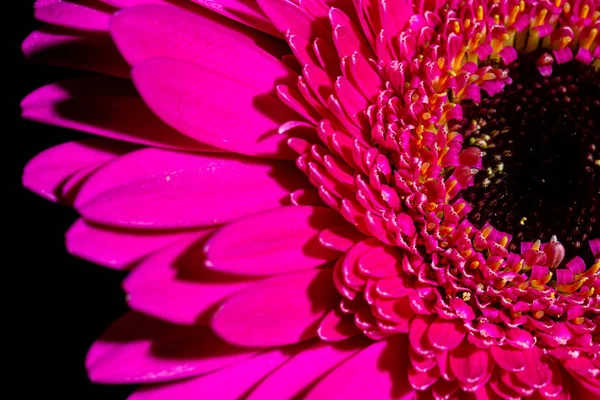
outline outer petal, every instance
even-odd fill
[[[283,37],[276,29],[258,6],[255,1],[233,0],[220,0],[217,2],[209,0],[191,0],[201,5],[230,19],[237,21],[263,32],[270,34],[277,37]]]
[[[135,313],[128,313],[109,328],[98,341],[93,344],[88,353],[86,360],[86,366],[92,381],[102,383],[142,383],[166,381],[201,374],[238,362],[254,354],[254,352],[235,347],[220,340],[206,327],[202,326],[187,327],[170,324]]]
[[[51,26],[47,26],[30,34],[22,44],[22,50],[26,57],[34,61],[106,74],[121,77],[129,77],[129,67],[117,50],[110,38],[104,35],[91,34],[80,31],[76,32]]]
[[[335,306],[339,296],[333,284],[331,268],[324,270],[311,270],[287,274],[257,283],[226,300],[212,318],[211,326],[218,335],[228,342],[245,346],[273,346],[297,343],[316,336],[318,324],[323,315]]]
[[[253,279],[222,274],[206,269],[203,265],[203,256],[202,249],[206,235],[206,231],[185,239],[162,250],[142,261],[123,283],[129,306],[133,309],[174,323],[185,324],[203,323],[207,322],[214,308],[226,297],[246,287],[254,281]]]
[[[407,379],[408,359],[408,342],[405,335],[396,335],[387,340],[375,342],[336,368],[316,385],[308,394],[307,400],[334,399],[346,400],[381,399],[408,399],[413,397],[412,390]]]
[[[144,99],[150,107],[160,118],[179,131],[204,143],[243,154],[289,159],[294,157],[292,150],[287,147],[285,135],[278,135],[277,130],[283,122],[297,119],[298,115],[285,106],[275,97],[246,83],[237,80],[236,76],[230,76],[184,62],[165,59],[153,59],[136,66],[132,72],[135,84]]]
[[[165,385],[143,387],[131,396],[129,400],[185,400],[197,398],[228,400],[236,400],[244,397],[242,396],[272,371],[285,362],[299,350],[285,348],[266,351],[254,357],[222,370],[197,378]]]
[[[256,85],[260,88],[269,91],[275,87],[274,81],[294,83],[295,79],[285,79],[296,76],[277,59],[289,50],[284,42],[256,32],[201,8],[193,12],[174,7],[150,5],[129,8],[118,13],[113,17],[111,24],[111,34],[122,54],[130,64],[135,65],[155,57],[171,58],[195,63],[207,68],[235,77],[241,81]],[[248,68],[248,63],[252,63],[252,68]]]
[[[170,244],[188,237],[198,235],[193,231],[162,231],[156,232],[129,230],[112,229],[91,224],[80,219],[70,228],[66,235],[66,246],[69,253],[101,265],[116,269],[126,269],[147,255]]]
[[[84,184],[75,202],[75,206],[87,220],[113,226],[169,229],[220,224],[251,213],[279,206],[288,197],[290,192],[306,184],[304,179],[291,163],[248,159],[240,156],[218,156],[183,153],[154,149],[145,149],[121,158],[101,169]]]
[[[315,267],[338,257],[341,253],[327,249],[318,240],[318,233],[325,228],[346,223],[342,217],[332,209],[317,207],[301,206],[279,208],[256,214],[234,222],[219,230],[206,244],[207,266],[218,271],[251,275],[267,275],[287,272],[299,269]]]
[[[132,150],[131,146],[120,146],[118,143],[99,139],[89,139],[80,141],[65,143],[48,149],[35,156],[25,167],[22,179],[23,185],[33,192],[51,201],[59,201],[61,188],[69,178],[81,170],[90,167],[97,167],[115,159],[120,155]]]
[[[249,396],[247,400],[274,399],[290,399],[295,398],[307,390],[315,381],[354,354],[367,344],[364,338],[333,344],[318,342],[309,348],[299,353],[266,378]]]
[[[113,139],[153,146],[198,151],[221,151],[193,140],[169,127],[154,115],[139,96],[130,81],[104,76],[90,76],[47,85],[38,89],[27,96],[21,103],[23,118],[35,121],[77,130]]]
[[[102,7],[105,9],[100,9],[89,6],[89,4],[77,4],[65,1],[53,1],[44,3],[38,2],[34,7],[34,12],[35,18],[43,22],[54,25],[72,29],[83,30],[95,32],[107,32],[111,15],[107,7]]]

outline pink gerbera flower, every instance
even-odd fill
[[[145,384],[131,396],[136,400],[192,398],[249,399],[463,399],[588,399],[600,397],[600,227],[599,218],[600,162],[600,2],[596,0],[191,0],[87,0],[77,1],[38,0],[35,16],[50,25],[28,36],[22,48],[30,58],[99,73],[41,88],[22,101],[23,117],[101,136],[63,144],[41,153],[25,167],[24,186],[46,198],[73,206],[82,215],[66,235],[70,253],[112,268],[133,270],[123,283],[131,310],[91,347],[86,363],[94,382]]]

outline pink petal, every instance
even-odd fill
[[[515,373],[515,377],[523,384],[533,389],[538,389],[544,387],[551,379],[551,372],[547,363],[542,359],[546,357],[541,350],[537,346],[530,349],[522,351],[522,354],[525,360],[525,367],[523,371]]]
[[[251,213],[279,206],[288,197],[290,192],[304,185],[304,177],[289,163],[277,161],[256,160],[238,156],[218,156],[184,153],[155,149],[144,149],[114,161],[98,171],[84,184],[75,202],[75,206],[85,218],[91,221],[112,226],[169,229],[220,224]]]
[[[341,313],[338,309],[334,309],[327,314],[320,323],[318,330],[318,335],[322,340],[334,342],[347,339],[347,338],[355,336],[362,332],[355,326],[354,319],[351,315]]]
[[[273,25],[271,21],[266,17],[256,2],[252,1],[236,0],[220,0],[217,2],[210,0],[190,0],[207,8],[232,20],[237,21],[263,32],[267,33],[276,37],[283,37]]]
[[[203,253],[202,249],[206,236],[212,231],[204,231],[191,236],[168,247],[143,260],[123,282],[123,286],[126,293],[129,306],[133,309],[155,317],[179,324],[206,323],[215,307],[228,296],[246,287],[255,280],[231,276],[210,271],[203,266]]]
[[[289,359],[298,352],[297,348],[293,349],[286,348],[280,349],[268,350],[256,356],[210,374],[193,379],[181,381],[165,385],[145,386],[140,389],[131,396],[129,400],[187,400],[196,398],[226,400],[235,400],[243,398],[246,393],[270,373]]]
[[[126,269],[145,256],[163,247],[187,237],[197,234],[193,231],[171,231],[157,232],[111,229],[98,226],[88,223],[80,219],[72,225],[66,235],[66,246],[69,253],[101,265],[116,269]]]
[[[59,201],[62,187],[69,178],[81,170],[90,167],[96,167],[104,164],[131,150],[129,146],[121,146],[117,143],[98,139],[88,139],[75,142],[68,142],[48,149],[38,154],[25,166],[22,179],[23,185],[29,190],[51,201]]]
[[[324,39],[331,36],[326,20],[320,21],[316,19],[308,13],[302,8],[290,1],[284,0],[257,0],[258,5],[271,21],[278,31],[284,34],[290,29],[295,33],[306,39],[311,39],[316,37],[320,37]]]
[[[450,350],[456,348],[461,342],[465,336],[466,330],[462,321],[457,319],[451,320],[444,320],[438,317],[431,325],[428,330],[428,337],[431,344],[438,350]]]
[[[30,120],[77,130],[113,139],[152,146],[198,151],[221,151],[193,140],[169,127],[153,114],[136,92],[130,81],[104,76],[90,76],[47,85],[29,94],[21,103],[23,117]]]
[[[499,366],[507,371],[511,372],[515,372],[522,371],[526,365],[524,357],[521,350],[508,345],[503,346],[493,346],[491,349],[491,353],[494,359]]]
[[[306,396],[306,400],[337,399],[343,400],[386,399],[411,399],[414,395],[407,379],[408,359],[407,349],[408,343],[405,335],[397,335],[385,340],[377,341],[343,363],[322,379]]]
[[[111,13],[84,5],[67,2],[58,1],[33,8],[35,11],[35,18],[43,22],[54,25],[73,29],[100,32],[107,32]]]
[[[489,378],[493,364],[492,364],[487,350],[483,350],[471,345],[468,341],[464,340],[461,345],[450,352],[449,360],[452,371],[462,385],[472,386],[474,384],[480,384]]]
[[[144,99],[155,113],[168,124],[185,134],[202,142],[221,148],[243,154],[293,159],[293,152],[286,144],[287,136],[277,134],[277,129],[284,122],[300,117],[284,105],[275,97],[238,80],[236,76],[230,76],[181,61],[162,59],[153,59],[136,66],[132,72],[135,84]]]
[[[350,224],[344,224],[320,231],[319,240],[321,244],[328,248],[340,251],[345,252],[357,243],[367,238],[359,231]]]
[[[367,342],[362,337],[350,341],[333,344],[318,342],[307,349],[300,352],[269,376],[249,395],[248,400],[287,399],[297,398],[313,383],[346,359],[359,351]]]
[[[287,274],[262,281],[234,295],[223,303],[212,319],[211,326],[218,335],[228,342],[245,346],[271,346],[293,344],[316,336],[319,321],[339,300],[339,296],[333,285],[331,268],[324,270],[311,270]]]
[[[84,31],[75,32],[50,26],[46,26],[30,34],[24,41],[22,45],[22,50],[26,57],[33,61],[72,68],[85,70],[120,77],[129,77],[129,67],[125,61],[120,55],[110,38],[106,36],[91,33],[87,35]]]
[[[135,65],[154,57],[170,58],[190,62],[235,78],[268,92],[273,90],[276,82],[294,84],[297,75],[284,66],[278,59],[284,52],[284,43],[271,37],[266,36],[200,8],[193,12],[174,7],[150,5],[130,8],[116,14],[111,23],[111,34],[118,48],[129,63]],[[253,68],[247,68],[250,62]]]
[[[265,275],[283,273],[295,270],[315,267],[339,257],[341,253],[327,249],[318,242],[318,234],[323,229],[344,223],[343,218],[335,211],[327,208],[304,206],[298,207],[283,207],[252,215],[234,222],[222,228],[210,238],[205,247],[208,267],[217,271],[249,275]]]
[[[230,364],[240,362],[255,353],[246,349],[235,347],[220,340],[206,326],[179,326],[170,324],[139,314],[130,312],[116,322],[91,346],[86,359],[86,365],[91,380],[98,383],[143,383],[167,381],[196,375],[218,369]]]

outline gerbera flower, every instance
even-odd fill
[[[279,0],[240,1],[92,0],[79,2],[37,1],[36,16],[50,25],[27,38],[23,49],[31,58],[101,74],[42,87],[22,101],[24,117],[101,136],[64,144],[36,156],[25,169],[24,185],[49,199],[73,205],[82,217],[67,233],[67,248],[73,254],[113,268],[133,270],[123,283],[132,310],[91,347],[86,363],[93,382],[141,384],[133,399],[216,398],[400,399],[593,398],[600,395],[600,276],[599,171],[600,53],[600,3],[596,0],[467,0],[463,1]]]

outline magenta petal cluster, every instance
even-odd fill
[[[91,346],[85,363],[92,381],[107,384],[141,384],[131,399],[478,399],[591,399],[600,397],[600,246],[597,193],[592,195],[589,226],[577,227],[574,247],[555,236],[524,240],[517,233],[474,218],[466,191],[484,192],[494,182],[477,178],[503,173],[503,159],[513,153],[493,154],[496,134],[471,136],[485,127],[483,122],[464,123],[472,108],[519,86],[512,64],[531,62],[533,72],[571,101],[577,85],[553,80],[553,73],[570,64],[597,85],[600,66],[600,0],[36,0],[35,18],[48,24],[25,39],[22,51],[32,60],[91,72],[88,76],[43,86],[22,100],[23,118],[93,134],[43,151],[24,170],[23,185],[49,200],[74,207],[81,216],[66,234],[66,248],[72,254],[110,268],[130,271],[123,284],[131,310]],[[585,173],[597,180],[600,170],[597,118],[586,129]],[[598,100],[579,107],[600,111]],[[498,157],[493,171],[487,167],[490,154]]]

